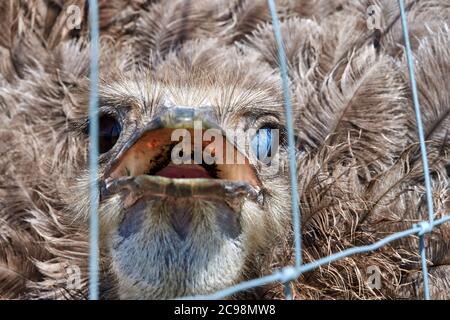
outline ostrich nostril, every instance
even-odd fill
[[[142,202],[138,202],[135,206],[132,206],[129,210],[124,216],[123,220],[118,230],[120,236],[121,236],[125,239],[138,232],[142,227],[146,205],[146,204]]]

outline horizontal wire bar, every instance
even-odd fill
[[[294,280],[300,276],[301,274],[343,258],[356,254],[364,253],[376,250],[384,246],[389,243],[411,235],[423,233],[424,227],[421,223],[417,223],[413,228],[390,235],[372,244],[368,245],[350,248],[340,252],[331,255],[303,265],[298,268],[292,267],[286,267],[270,275],[256,279],[243,282],[231,287],[209,295],[202,295],[182,297],[181,300],[217,300],[225,298],[241,291],[264,285],[278,281],[282,282],[286,282]],[[435,227],[444,223],[450,221],[450,214],[434,221],[431,226],[431,230]]]

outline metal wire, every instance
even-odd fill
[[[98,219],[98,206],[99,196],[97,176],[98,174],[98,162],[99,148],[98,133],[99,129],[98,122],[98,71],[99,49],[99,21],[97,0],[89,0],[89,18],[91,34],[90,51],[90,86],[89,109],[89,133],[90,137],[89,156],[90,195],[90,241],[89,264],[89,300],[98,300],[99,295],[98,293],[99,255],[98,236],[99,232]]]
[[[283,88],[284,98],[284,105],[286,117],[286,125],[288,140],[288,147],[289,167],[291,190],[291,199],[295,247],[295,266],[298,267],[302,264],[301,247],[301,228],[299,199],[297,181],[296,153],[295,148],[295,140],[292,116],[292,110],[288,76],[286,59],[280,26],[274,1],[272,0],[268,0],[268,2],[272,18],[274,33],[277,44],[279,62]]]
[[[286,57],[284,47],[280,26],[275,4],[273,0],[269,0],[268,2],[272,18],[272,22],[274,31],[274,35],[277,43],[278,56],[281,74],[284,97],[284,106],[286,117],[286,125],[288,140],[288,155],[291,191],[291,200],[294,235],[295,265],[297,268],[301,266],[302,262],[301,233],[301,218],[297,180],[296,152],[295,149],[295,140],[292,116],[292,110],[287,69]],[[285,285],[285,295],[287,299],[292,299],[292,294],[289,281]]]
[[[424,173],[428,212],[428,221],[423,221],[417,224],[413,228],[390,235],[370,245],[350,248],[306,264],[302,264],[301,249],[301,221],[297,180],[294,133],[287,66],[280,27],[274,0],[267,0],[271,11],[274,33],[278,48],[278,55],[284,95],[284,104],[288,137],[290,180],[291,178],[293,226],[295,238],[295,265],[286,267],[268,276],[243,282],[231,287],[209,295],[202,295],[180,298],[184,299],[222,299],[239,292],[278,281],[285,284],[286,298],[292,299],[292,293],[289,282],[294,280],[304,273],[352,255],[370,252],[378,249],[392,242],[415,234],[419,236],[419,248],[421,259],[423,277],[424,299],[430,299],[426,257],[425,234],[432,232],[433,228],[450,220],[449,214],[435,221],[434,216],[431,180],[429,172],[428,161],[419,101],[414,71],[413,57],[409,39],[408,27],[405,10],[404,1],[398,0],[405,44],[405,53],[407,61],[419,140]],[[97,178],[98,166],[97,162],[98,154],[98,104],[98,62],[99,46],[98,9],[96,0],[89,0],[91,35],[91,74],[89,114],[90,118],[90,130],[91,142],[89,150],[90,192],[91,207],[90,212],[90,259],[89,268],[90,274],[89,299],[98,299],[98,274],[99,264],[98,237],[98,195]]]
[[[432,223],[434,215],[431,179],[429,173],[429,168],[423,127],[421,115],[421,111],[414,69],[414,60],[411,48],[409,36],[408,26],[404,3],[404,0],[398,0],[400,11],[404,42],[405,42],[405,53],[407,61],[411,88],[412,96],[416,119],[416,124],[420,147],[423,166],[427,201],[429,222]]]
[[[413,56],[410,43],[407,19],[403,0],[398,0],[400,11],[404,42],[405,42],[405,53],[407,61],[412,95],[416,119],[416,124],[420,147],[423,168],[427,202],[429,223],[432,225],[434,215],[432,191],[431,180],[429,172],[429,168],[423,127],[421,115],[420,105],[415,76]],[[430,300],[428,280],[428,275],[426,261],[426,256],[425,243],[424,239],[425,235],[421,235],[419,240],[423,279],[424,295],[426,300]]]

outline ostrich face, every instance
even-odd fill
[[[282,121],[282,109],[278,86],[266,79],[265,89],[256,91],[250,86],[248,76],[234,81],[233,85],[213,82],[207,85],[190,82],[177,90],[163,81],[148,83],[148,79],[122,85],[109,85],[103,89],[100,106],[100,197],[101,249],[108,271],[115,279],[118,297],[124,299],[139,299],[170,298],[188,295],[212,293],[243,280],[247,265],[255,266],[260,256],[266,252],[288,221],[289,211],[289,182],[284,173],[282,159],[286,159]],[[86,193],[88,188],[79,185],[77,191]]]

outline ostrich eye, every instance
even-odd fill
[[[258,160],[263,161],[271,157],[272,149],[272,128],[260,128],[256,133],[251,142],[252,148],[254,153],[258,159]]]
[[[99,153],[105,153],[111,149],[116,143],[120,135],[122,129],[119,123],[116,119],[111,116],[107,115],[102,115],[104,116],[100,116],[99,123]]]

